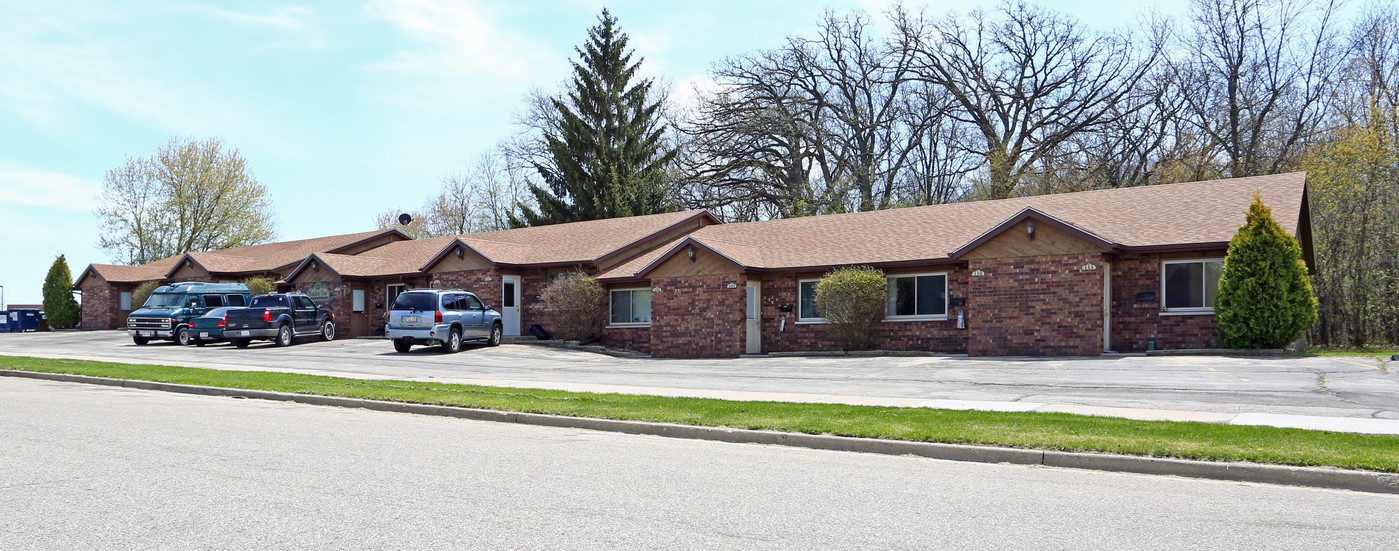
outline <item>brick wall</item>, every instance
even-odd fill
[[[968,301],[969,355],[1100,355],[1102,350],[1103,261],[1100,254],[1069,254],[1048,256],[971,260],[967,268],[972,271]],[[1094,270],[1082,270],[1087,263],[1098,267]],[[978,269],[985,275],[974,275]]]
[[[746,340],[745,317],[745,280],[741,273],[653,279],[652,284],[663,290],[652,295],[652,324],[650,328],[650,352],[653,356],[675,358],[736,357],[744,353]],[[729,282],[735,283],[735,289],[726,288]]]
[[[826,324],[814,323],[797,323],[799,300],[799,280],[817,278],[823,274],[768,274],[761,279],[763,352],[834,351],[842,348],[838,342],[829,335]],[[902,321],[881,323],[877,330],[877,348],[887,350],[908,350],[955,354],[966,353],[966,331],[956,329],[956,316],[961,307],[950,307],[947,321]],[[965,298],[967,294],[967,270],[963,267],[936,267],[924,271],[946,271],[948,275],[948,292],[950,298]],[[791,305],[791,312],[780,311],[783,305]]]
[[[1216,332],[1215,315],[1161,315],[1161,254],[1121,254],[1112,260],[1112,313],[1110,338],[1113,350],[1119,352],[1140,352],[1145,350],[1148,341],[1155,341],[1157,349],[1206,348],[1212,346]],[[1138,293],[1150,293],[1154,295],[1153,300],[1137,302]],[[1196,257],[1212,256],[1217,257],[1224,255],[1220,252],[1212,255],[1197,253]]]
[[[644,353],[651,353],[651,334],[649,327],[615,327],[603,329],[602,344],[611,347],[628,349]]]
[[[80,313],[80,328],[84,330],[101,330],[114,329],[126,325],[119,311],[121,290],[107,283],[99,281],[95,278],[89,278],[82,287],[82,301]]]

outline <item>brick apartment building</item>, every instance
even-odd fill
[[[538,297],[554,275],[575,269],[594,275],[609,288],[610,322],[603,334],[605,344],[643,351],[658,357],[734,357],[744,354],[838,349],[815,310],[814,283],[831,268],[864,264],[882,269],[890,281],[887,316],[879,335],[880,348],[980,355],[1097,355],[1106,351],[1208,347],[1216,330],[1211,304],[1227,245],[1243,220],[1255,193],[1261,196],[1283,228],[1298,238],[1309,266],[1313,261],[1304,172],[1288,174],[722,225],[703,210],[418,240],[391,231],[332,237],[314,250],[282,244],[259,245],[284,256],[263,260],[250,248],[185,255],[140,267],[90,266],[78,279],[84,290],[84,328],[118,327],[125,314],[109,298],[90,301],[149,279],[172,281],[262,270],[332,306],[349,336],[382,332],[385,307],[404,288],[455,287],[473,291],[504,314],[507,335],[549,320]],[[210,257],[250,259],[240,264],[221,265]],[[291,250],[306,252],[292,262]]]

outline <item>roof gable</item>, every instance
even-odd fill
[[[1027,208],[1002,222],[948,255],[951,259],[972,258],[990,258],[1111,251],[1118,248],[1117,244],[1043,213],[1031,207]]]

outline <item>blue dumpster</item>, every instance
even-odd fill
[[[9,317],[8,310],[0,310],[0,333],[5,333],[9,332]]]
[[[40,313],[40,309],[12,309],[9,310],[9,323],[11,332],[37,331],[39,327]]]

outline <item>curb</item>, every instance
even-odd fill
[[[1259,464],[1255,463],[1198,461],[1123,455],[904,441],[824,435],[561,416],[287,393],[153,382],[89,376],[0,369],[1,376],[90,384],[208,396],[247,398],[487,421],[737,443],[779,445],[823,450],[916,456],[943,460],[1031,465],[1092,470],[1338,489],[1378,493],[1399,494],[1399,474],[1324,468]]]

